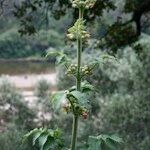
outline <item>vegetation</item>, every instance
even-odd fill
[[[85,21],[78,19],[78,8],[71,8],[71,1],[60,0],[56,1],[35,0],[19,2],[15,0],[15,9],[13,6],[13,1],[6,5],[7,1],[3,0],[4,4],[0,2],[0,12],[0,58],[12,59],[32,57],[39,58],[45,56],[47,52],[52,55],[52,61],[56,56],[57,68],[57,88],[61,91],[53,95],[49,90],[51,87],[50,83],[44,80],[39,81],[35,86],[35,94],[37,101],[35,100],[36,107],[31,109],[25,102],[24,98],[15,86],[10,83],[5,79],[0,86],[0,133],[0,149],[5,150],[31,150],[46,149],[63,149],[67,148],[83,150],[95,150],[97,145],[98,150],[102,147],[102,150],[105,146],[115,150],[119,149],[126,150],[149,150],[150,146],[149,142],[150,138],[150,82],[149,78],[150,74],[150,67],[149,63],[150,59],[150,46],[149,42],[150,38],[149,6],[150,0],[109,0],[105,1],[101,0],[96,1],[93,7],[84,11],[84,15]],[[71,135],[72,125],[72,119],[73,115],[78,121],[77,144],[75,138],[76,134]],[[111,142],[119,139],[115,135],[122,137],[123,143],[119,148]],[[81,67],[77,61],[77,57],[76,50],[82,49],[82,55]],[[26,143],[21,144],[23,135],[29,132],[24,139],[29,138]],[[83,32],[80,35],[76,33],[79,26]],[[75,22],[74,26],[67,31],[67,27]],[[79,7],[78,2],[80,1],[75,1],[74,6]],[[9,8],[13,8],[13,13],[10,13]],[[17,22],[16,18],[20,20],[20,27]],[[6,9],[1,12],[1,6]],[[12,16],[14,12],[16,19]],[[74,86],[77,83],[78,88]],[[89,39],[89,31],[91,34]],[[80,68],[80,72],[76,71]],[[72,106],[70,102],[74,102]],[[82,75],[82,80],[79,79]],[[81,6],[84,4],[84,0]],[[80,47],[82,42],[82,48]]]
[[[41,57],[46,55],[46,49],[50,47],[54,48],[58,48],[64,45],[63,38],[63,36],[60,36],[57,32],[49,30],[50,31],[47,31],[41,30],[37,36],[33,37],[23,37],[21,38],[16,30],[8,30],[8,31],[0,35],[0,47],[1,51],[0,52],[0,58],[6,58],[4,59],[12,58],[10,59],[20,58],[24,58],[33,56],[38,58],[38,57],[42,58]],[[59,42],[59,46],[58,44]]]
[[[99,60],[94,61],[88,65],[83,65],[81,61],[82,59],[83,44],[90,36],[86,30],[84,16],[84,10],[92,8],[95,4],[96,1],[87,0],[83,1],[76,0],[72,2],[72,6],[79,9],[79,17],[75,23],[73,27],[71,27],[68,31],[67,37],[72,40],[74,39],[77,40],[77,64],[71,64],[71,60],[65,54],[57,52],[51,52],[53,51],[48,52],[47,56],[52,55],[57,57],[58,64],[62,64],[66,67],[68,75],[72,75],[76,80],[76,85],[66,91],[62,91],[58,92],[53,96],[52,101],[55,109],[58,110],[62,106],[65,112],[73,114],[72,132],[71,139],[71,144],[69,149],[76,150],[78,131],[78,126],[79,118],[87,119],[90,109],[90,103],[91,93],[94,89],[93,86],[83,81],[84,77],[91,75],[94,68],[98,65],[102,65],[103,62],[99,62]],[[41,150],[52,149],[68,149],[68,146],[63,143],[61,136],[61,132],[57,129],[55,130],[43,128],[38,129],[34,129],[25,135],[25,140],[32,138],[33,146],[37,143]],[[110,136],[106,135],[101,135],[97,136],[89,136],[88,145],[84,148],[90,150],[95,149],[117,149],[122,140],[118,137],[114,135]],[[103,55],[105,56],[101,57],[102,61],[105,59],[114,59],[108,55]]]
[[[32,149],[30,145],[29,147],[30,144],[25,144],[22,148],[21,145],[21,141],[22,137],[25,133],[29,129],[33,128],[35,125],[33,118],[35,118],[35,113],[31,110],[28,107],[24,101],[23,97],[22,96],[17,90],[14,85],[7,81],[7,79],[3,79],[3,80],[0,85],[0,133],[1,131],[0,138],[0,143],[1,149],[8,150],[12,149],[21,150]]]
[[[91,134],[91,130],[96,134],[97,132],[106,133],[117,133],[122,136],[125,144],[124,144],[122,149],[129,150],[135,149],[142,150],[146,150],[150,147],[147,140],[149,139],[149,126],[150,124],[149,115],[150,117],[149,110],[150,103],[149,98],[149,86],[150,84],[148,79],[149,73],[149,62],[150,58],[149,45],[150,47],[149,40],[150,37],[146,35],[142,35],[142,36],[134,45],[125,47],[117,52],[118,63],[110,62],[107,66],[103,67],[99,67],[94,71],[92,76],[87,78],[88,81],[95,84],[97,91],[96,97],[90,98],[93,100],[92,107],[92,111],[93,113],[90,118],[91,120],[87,122],[83,123],[81,131],[82,131],[82,136],[86,139],[89,134]],[[60,89],[63,87],[69,87],[72,83],[72,79],[66,81],[65,83],[66,77],[63,77],[64,71],[60,70],[60,72],[58,72],[58,76],[60,79],[58,84]],[[84,52],[84,62],[87,63],[86,60],[91,61],[95,57],[104,53],[97,50],[92,50],[91,53]],[[139,53],[136,52],[139,48]]]

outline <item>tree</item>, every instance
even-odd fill
[[[34,18],[34,14],[36,14],[40,9],[44,9],[46,11],[43,11],[44,15],[45,15],[45,19],[48,19],[48,12],[49,10],[55,19],[59,19],[67,13],[71,6],[71,2],[69,1],[60,0],[58,1],[51,0],[47,1],[48,0],[43,0],[39,1],[35,0],[30,1],[30,0],[23,1],[21,4],[16,4],[15,7],[16,9],[14,14],[17,17],[21,20],[21,27],[22,27],[20,31],[23,33],[33,33],[36,31],[34,27],[35,27],[32,21]],[[139,36],[141,32],[141,19],[142,15],[143,15],[149,11],[150,11],[150,0],[126,0],[125,3],[124,8],[124,12],[127,13],[131,13],[133,14],[131,19],[124,24],[125,25],[129,23],[134,21],[136,23],[137,29],[137,35]],[[103,12],[103,10],[108,10],[113,9],[113,11],[116,7],[113,2],[114,1],[109,0],[103,1],[104,0],[101,0],[97,1],[95,6],[89,11],[87,12],[86,10],[85,14],[85,18],[89,21],[91,21],[95,19],[96,18],[101,16]],[[77,18],[77,10],[75,9],[76,10],[72,10],[75,18]]]
[[[136,30],[138,37],[141,33],[141,19],[142,15],[143,15],[148,12],[150,11],[150,0],[126,0],[125,8],[125,12],[132,12],[133,16],[132,14],[132,19],[129,21],[134,21],[136,24]]]

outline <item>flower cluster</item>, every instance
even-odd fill
[[[68,68],[66,74],[69,75],[76,75],[77,71],[77,64],[71,64]]]
[[[84,65],[86,66],[81,67],[81,72],[82,76],[91,75],[92,73],[92,68],[88,67],[90,66]]]
[[[97,0],[73,0],[72,5],[74,8],[82,8],[87,9],[91,8],[95,5],[96,1]]]
[[[86,75],[91,75],[92,73],[92,69],[94,69],[89,66],[85,65],[86,66],[82,66],[81,69],[81,77],[88,76]],[[77,72],[77,64],[71,64],[68,68],[66,74],[68,75],[72,75],[76,76]]]
[[[68,38],[72,40],[75,39],[81,39],[85,40],[89,38],[90,36],[88,32],[87,33],[86,29],[84,25],[85,21],[82,19],[78,19],[75,23],[73,27],[71,27],[68,31],[69,33],[67,35]]]
[[[77,115],[81,116],[83,119],[87,119],[88,117],[89,112],[88,111],[86,108],[82,107],[77,105],[77,106],[74,107],[76,108],[74,108]],[[70,103],[64,103],[62,106],[62,108],[63,112],[67,113],[72,112],[72,107]],[[73,104],[75,105],[75,103]]]

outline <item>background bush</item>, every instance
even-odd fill
[[[38,57],[45,56],[46,54],[46,49],[49,47],[58,48],[64,46],[63,35],[59,34],[57,31],[51,30],[47,30],[49,31],[42,30],[37,34],[35,36],[27,37],[29,36],[20,37],[19,33],[14,29],[11,29],[5,32],[0,35],[0,58],[12,58],[10,59],[16,58],[20,58],[33,57],[31,56]]]
[[[8,81],[7,79],[3,79],[0,84],[0,149],[3,150],[25,150],[29,149],[30,150],[31,148],[30,143],[28,146],[28,144],[22,147],[21,145],[22,143],[22,138],[25,133],[29,130],[35,127],[34,119],[36,118],[35,112],[28,107],[24,100],[22,96],[15,87],[14,85],[9,82]]]
[[[119,50],[116,55],[119,63],[114,62],[109,63],[106,65],[95,69],[92,77],[87,80],[96,86],[97,91],[96,98],[94,96],[91,100],[95,99],[99,102],[94,101],[93,104],[94,108],[93,109],[94,115],[90,117],[90,121],[83,123],[80,133],[80,143],[84,138],[86,139],[91,132],[93,134],[102,133],[119,134],[124,140],[124,150],[130,150],[134,149],[141,150],[148,150],[150,146],[148,142],[150,138],[150,110],[149,112],[150,104],[150,82],[149,78],[150,74],[150,63],[149,65],[150,57],[150,50],[149,52],[150,45],[149,43],[150,37],[146,35],[142,35],[142,37],[137,42],[132,45]],[[95,50],[88,54],[86,52],[84,55],[84,60],[88,60],[88,62],[95,57],[101,56],[99,55],[103,53]],[[64,78],[62,80],[62,69],[61,72],[61,76],[58,72],[60,79],[58,85],[61,87],[65,87],[72,84],[72,80],[69,81]],[[137,54],[137,49],[141,49],[139,50]]]

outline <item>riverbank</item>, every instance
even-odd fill
[[[16,88],[22,92],[26,100],[30,100],[34,99],[34,92],[37,82],[44,79],[45,80],[50,84],[50,91],[52,92],[56,91],[56,74],[55,65],[52,63],[50,63],[42,59],[41,60],[33,59],[28,59],[22,60],[24,59],[16,60],[9,60],[1,59],[0,62],[0,82],[6,79],[15,85]]]
[[[27,58],[22,58],[10,59],[6,59],[0,58],[0,62],[36,62],[34,63],[48,62],[54,64],[55,63],[55,59],[51,59],[53,58],[49,59],[42,57],[29,57]]]

